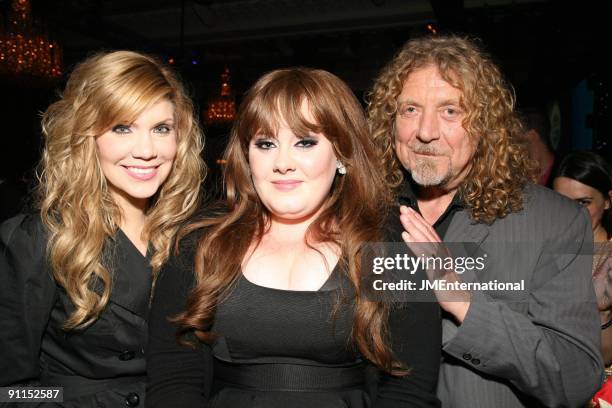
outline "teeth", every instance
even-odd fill
[[[128,167],[128,170],[131,172],[138,174],[149,174],[153,173],[154,169],[155,168],[142,168]]]

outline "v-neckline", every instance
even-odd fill
[[[143,254],[140,250],[121,228],[119,228],[118,231],[129,244],[133,251],[134,251],[139,255],[141,259],[148,263],[149,262],[150,250],[150,245],[147,246],[147,249],[145,254]]]

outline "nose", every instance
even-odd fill
[[[435,111],[431,111],[429,112],[425,110],[421,116],[419,123],[417,138],[424,143],[428,143],[433,141],[439,139],[439,133],[437,115]]]
[[[279,148],[275,157],[274,163],[274,167],[273,171],[282,174],[295,170],[294,161],[290,149],[289,145],[284,145]]]
[[[150,132],[144,131],[136,132],[134,143],[132,150],[132,156],[139,159],[146,160],[151,160],[157,156],[154,140],[153,141],[154,136]]]

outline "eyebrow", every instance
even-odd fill
[[[265,133],[258,133],[251,137],[251,141],[255,141],[265,139],[270,139],[277,140],[277,137],[268,135]]]
[[[174,118],[169,118],[162,120],[158,122],[155,126],[162,124],[173,123],[174,123]]]
[[[451,105],[460,106],[460,101],[456,99],[446,99],[437,103],[437,107],[439,107]],[[422,107],[422,104],[421,104],[414,100],[410,99],[407,99],[403,100],[398,100],[398,105],[405,105],[403,104],[413,105],[418,107]]]

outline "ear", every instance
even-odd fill
[[[606,200],[605,199],[605,204],[604,209],[607,210],[611,208],[612,204],[612,190],[611,190],[609,191],[608,192],[608,196]]]

